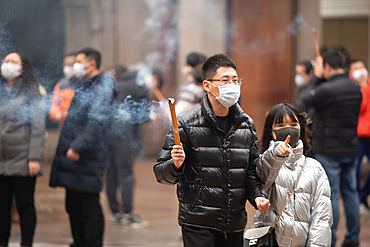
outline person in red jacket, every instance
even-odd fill
[[[361,165],[363,156],[366,155],[370,162],[370,106],[369,104],[370,90],[368,86],[369,80],[369,76],[364,64],[361,60],[355,59],[351,61],[350,66],[349,75],[351,79],[355,81],[361,86],[362,92],[362,99],[359,117],[358,122],[357,133],[359,141],[358,166],[357,164],[357,186],[359,193],[360,201],[369,211],[370,209],[366,198],[370,195],[370,173],[368,174],[365,182],[363,186],[360,186],[361,172]]]
[[[75,80],[73,72],[73,66],[75,62],[76,57],[76,53],[68,53],[64,58],[63,64],[63,68],[64,78],[57,82],[54,88],[49,116],[52,122],[58,123],[62,126],[66,117],[72,100],[75,94],[75,91],[72,86],[74,80]]]

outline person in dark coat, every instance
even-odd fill
[[[172,130],[168,133],[153,169],[158,182],[171,185],[177,184],[177,192],[179,204],[179,213],[178,220],[182,230],[184,246],[205,246],[209,247],[222,246],[243,247],[243,234],[246,224],[245,204],[247,200],[257,209],[264,212],[268,210],[269,204],[266,194],[264,184],[256,174],[256,165],[259,159],[259,145],[253,120],[244,112],[237,102],[239,98],[241,80],[237,75],[235,62],[223,54],[217,54],[206,60],[202,68],[203,86],[206,93],[201,101],[201,105],[178,116],[178,122],[181,141],[181,145],[174,145],[174,136]]]
[[[137,78],[141,75],[136,71],[119,73],[118,82],[118,92],[115,101],[115,112],[111,129],[112,131],[107,162],[106,183],[106,189],[109,205],[113,215],[111,219],[113,224],[124,224],[134,228],[148,226],[149,222],[142,219],[132,212],[133,208],[133,197],[134,181],[133,166],[135,158],[142,148],[140,124],[149,121],[149,106],[147,88],[139,83],[144,78]],[[117,198],[117,188],[121,190],[122,208],[119,204]]]
[[[331,198],[333,215],[332,238],[332,246],[335,246],[337,240],[336,235],[339,218],[339,196],[341,195],[344,203],[345,213],[347,221],[347,231],[342,247],[354,247],[359,246],[359,232],[360,228],[359,207],[359,198],[356,186],[356,157],[358,153],[358,148],[357,127],[362,95],[360,86],[349,78],[345,73],[345,61],[341,53],[337,51],[329,51],[321,57],[317,57],[314,71],[314,75],[302,99],[306,107],[313,107],[315,111],[313,126],[313,137],[312,144],[315,154],[315,159],[321,163],[327,174],[331,188]]]
[[[21,234],[21,246],[31,247],[33,243],[33,238],[36,225],[36,212],[34,204],[34,196],[36,176],[42,174],[41,158],[42,160],[45,134],[45,120],[44,103],[38,88],[39,84],[32,66],[25,54],[19,51],[10,53],[4,58],[1,67],[0,90],[0,124],[1,128],[0,137],[0,246],[8,246],[11,227],[11,207],[14,196],[20,218]]]
[[[59,186],[66,188],[66,210],[69,215],[74,242],[71,246],[75,247],[84,246],[102,246],[103,241],[104,219],[99,199],[99,193],[102,189],[103,175],[108,149],[109,137],[112,109],[112,104],[116,90],[115,80],[110,76],[105,76],[99,71],[100,63],[100,52],[90,48],[86,48],[78,52],[74,66],[74,72],[75,76],[82,79],[74,83],[75,89],[75,95],[72,101],[60,135],[60,137],[52,168],[50,182],[50,186],[54,187]]]

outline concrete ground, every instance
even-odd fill
[[[182,246],[181,233],[180,228],[177,223],[177,210],[176,187],[157,184],[152,168],[155,162],[155,158],[137,159],[134,169],[136,176],[135,199],[135,211],[143,219],[150,221],[150,226],[140,229],[130,229],[119,226],[112,226],[110,223],[110,213],[105,192],[101,192],[101,203],[103,207],[106,225],[105,230],[104,246],[109,247],[117,246],[138,247],[144,246],[153,247],[178,247]],[[34,247],[57,247],[68,246],[72,241],[68,218],[64,204],[65,190],[62,188],[50,188],[48,185],[52,158],[56,143],[57,133],[49,132],[49,136],[46,141],[44,163],[44,175],[38,178],[36,188],[35,198],[38,220],[34,241]],[[370,245],[370,213],[361,209],[361,222],[360,245],[365,247]],[[20,232],[19,222],[13,222],[10,243],[11,247],[19,246]],[[345,219],[343,216],[343,211],[341,208],[341,219],[338,232],[338,246],[343,240],[345,232]],[[247,228],[251,225],[255,211],[249,204],[247,208],[249,217]]]

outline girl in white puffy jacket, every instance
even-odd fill
[[[253,227],[257,227],[273,225],[284,207],[291,193],[294,193],[277,223],[275,229],[276,239],[279,246],[331,246],[331,226],[333,221],[330,197],[330,185],[326,174],[320,163],[314,159],[304,156],[311,148],[309,141],[306,115],[300,112],[293,106],[289,104],[278,104],[271,108],[265,122],[261,146],[261,157],[260,162],[256,169],[259,177],[264,181],[271,205],[268,211],[264,213],[257,211],[254,221]],[[296,188],[293,189],[303,166],[302,174]]]

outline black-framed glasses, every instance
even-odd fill
[[[217,81],[221,82],[222,86],[223,85],[229,84],[230,81],[236,85],[241,85],[242,83],[242,78],[238,78],[228,79],[224,78],[222,79],[205,79],[208,81]]]

